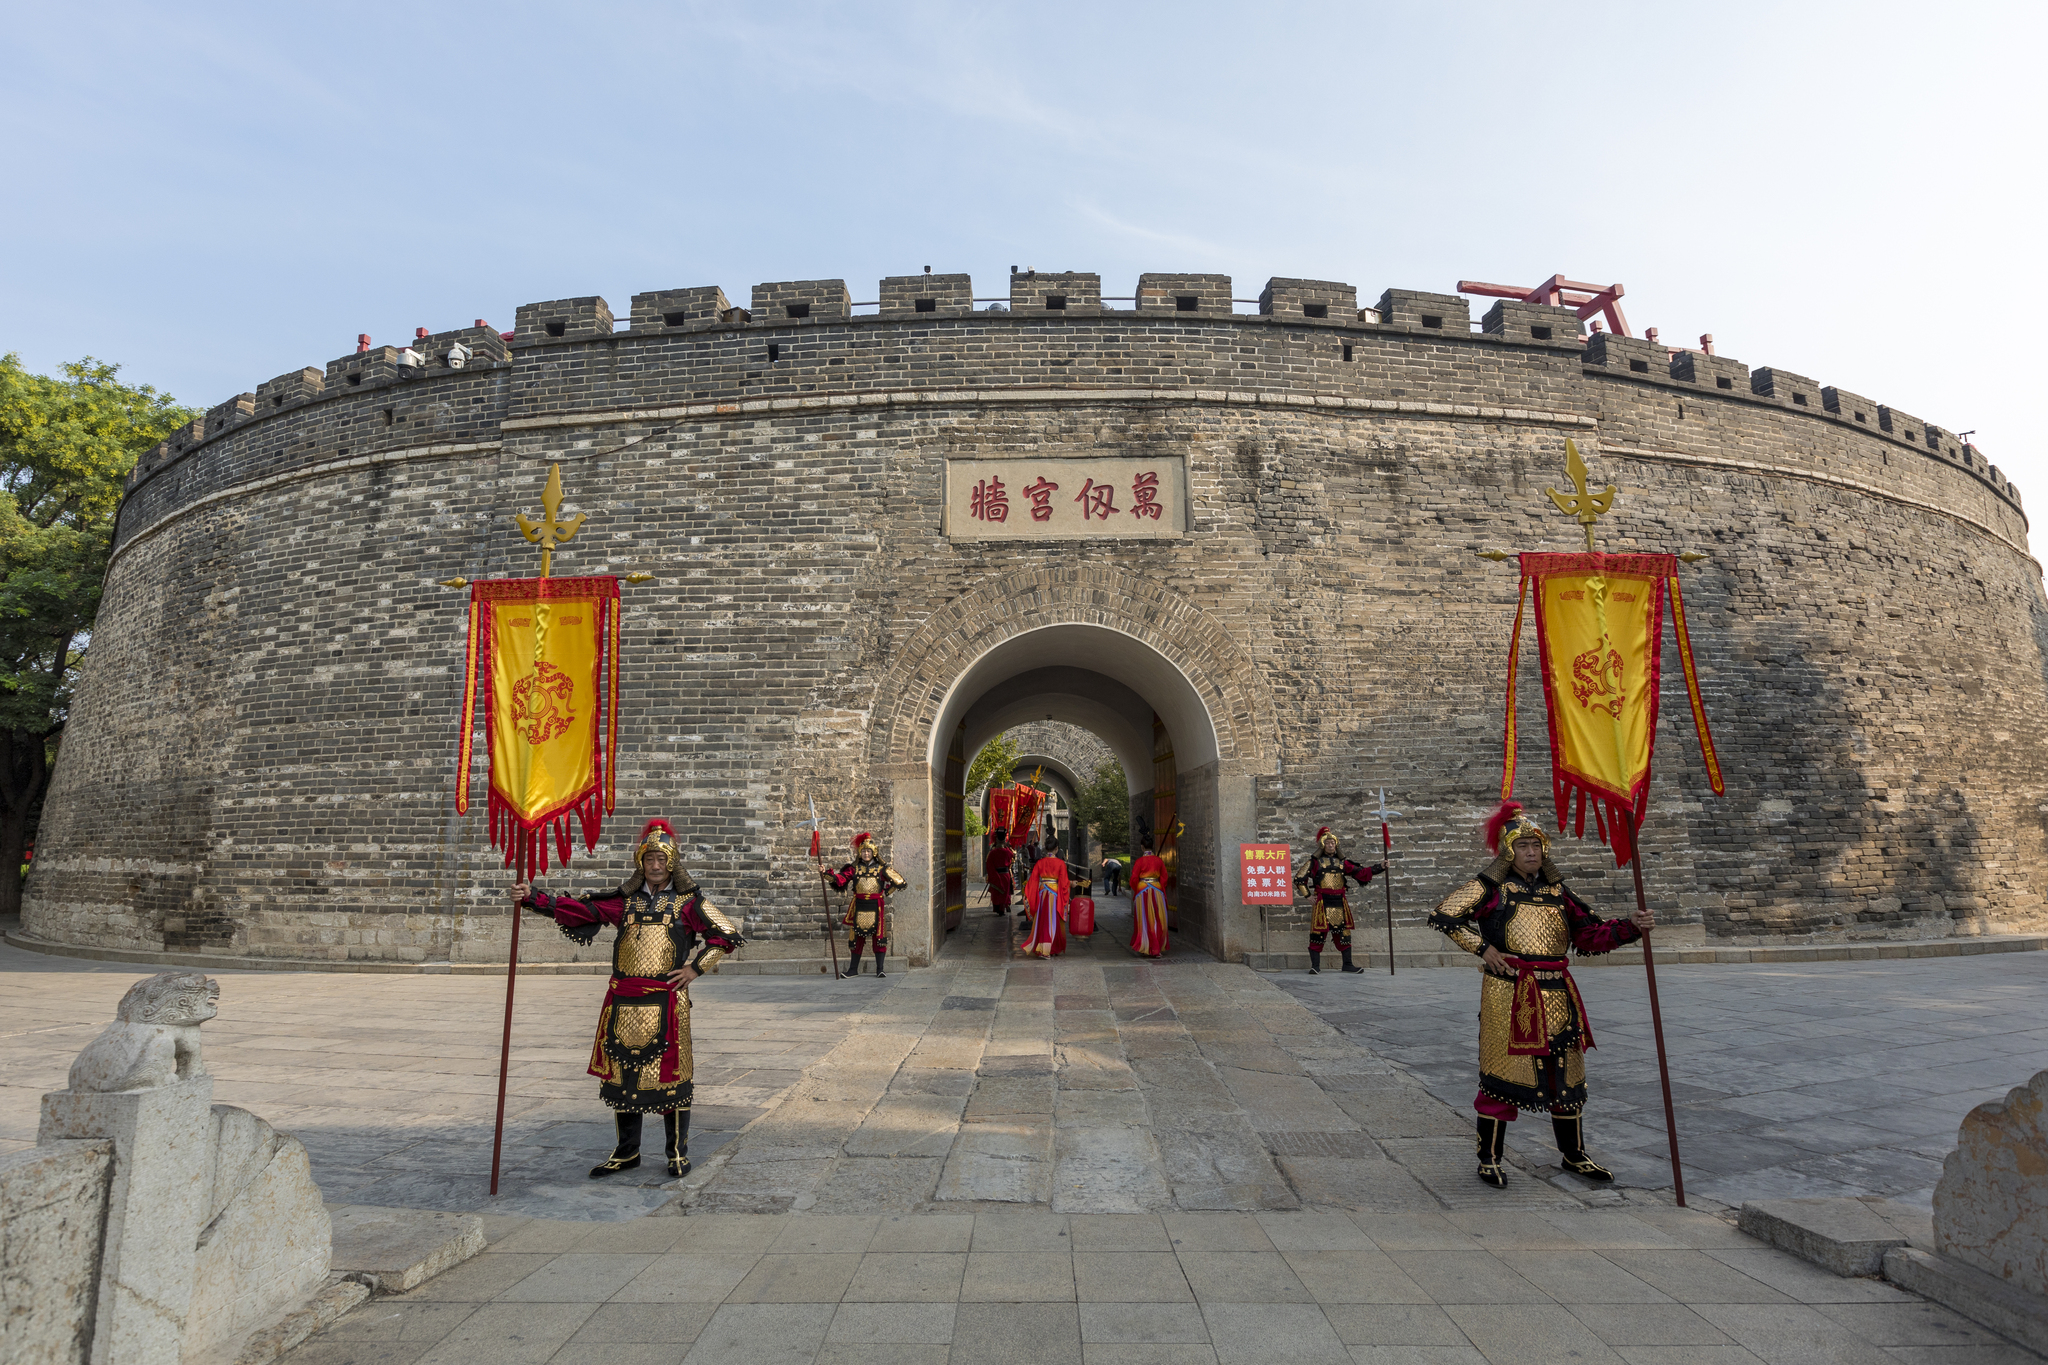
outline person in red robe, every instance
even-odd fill
[[[984,859],[984,873],[994,912],[997,916],[1007,914],[1015,889],[1012,868],[1015,856],[1007,841],[1007,831],[999,827],[990,831],[988,844]]]
[[[1070,894],[1069,877],[1065,861],[1054,852],[1037,860],[1031,869],[1025,895],[1029,916],[1029,932],[1021,948],[1024,953],[1045,958],[1063,953],[1066,948],[1065,922],[1068,914]]]
[[[1130,881],[1133,910],[1134,931],[1129,947],[1133,953],[1152,958],[1159,958],[1167,948],[1167,905],[1165,897],[1166,866],[1153,850],[1153,837],[1148,834],[1141,836],[1141,853],[1130,867]]]

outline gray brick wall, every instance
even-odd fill
[[[1602,535],[1612,548],[1708,550],[1685,574],[1687,605],[1730,794],[1709,796],[1670,653],[1651,823],[1653,900],[1713,940],[1979,932],[2042,924],[2048,758],[2039,727],[2048,618],[2015,489],[1948,433],[1879,405],[1874,424],[1828,408],[1813,381],[1694,353],[1635,372],[1618,337],[1575,348],[1417,320],[1445,296],[1390,290],[1388,323],[1333,319],[1288,318],[1281,301],[1318,282],[1274,280],[1265,316],[1054,311],[722,321],[714,288],[635,296],[634,329],[616,333],[601,299],[528,306],[507,356],[349,385],[310,367],[262,384],[148,454],[125,501],[102,613],[49,800],[25,917],[30,932],[66,941],[283,957],[483,960],[504,954],[503,871],[485,845],[480,773],[471,816],[455,818],[451,785],[465,598],[435,581],[534,572],[510,515],[535,510],[552,459],[590,527],[556,557],[556,573],[652,571],[657,581],[627,591],[620,796],[603,848],[557,882],[590,886],[617,874],[630,833],[655,813],[677,821],[697,874],[774,951],[815,947],[802,818],[815,795],[832,838],[870,827],[898,841],[899,788],[928,757],[932,709],[986,642],[1052,619],[1099,623],[1149,642],[1209,700],[1222,751],[1215,782],[1184,772],[1183,819],[1220,829],[1217,782],[1254,781],[1257,835],[1301,841],[1322,822],[1362,833],[1377,786],[1404,808],[1401,923],[1477,862],[1471,836],[1498,778],[1501,670],[1516,577],[1474,549],[1571,548],[1578,536],[1539,491],[1560,484],[1567,435],[1624,498]],[[937,485],[948,455],[1162,451],[1187,456],[1193,528],[1185,541],[1043,545],[945,540]],[[1533,651],[1524,651],[1523,799],[1548,814]],[[1596,846],[1565,853],[1588,894],[1618,910],[1627,884]],[[1230,870],[1196,857],[1185,869],[1188,904],[1226,904]],[[1042,271],[1012,291],[1100,299]],[[536,935],[529,956],[570,955]]]

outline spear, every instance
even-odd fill
[[[820,878],[821,899],[824,909],[824,930],[831,956],[835,980],[844,979],[839,967],[836,949],[836,932],[832,923],[830,899],[821,858],[819,824],[814,798],[808,798],[811,815],[811,832],[810,850]]]
[[[1391,841],[1389,819],[1401,817],[1402,813],[1388,808],[1385,801],[1386,792],[1382,787],[1379,791],[1379,815],[1383,841],[1383,861],[1386,867],[1387,932],[1389,951],[1389,974],[1395,975],[1394,952],[1393,904],[1391,890]]]

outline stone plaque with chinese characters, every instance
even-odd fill
[[[1134,458],[1115,456],[1071,455],[1063,456],[947,460],[945,531],[954,540],[1059,540],[1093,538],[1177,538],[1186,535],[1188,518],[1185,460],[1180,456]]]

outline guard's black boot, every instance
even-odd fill
[[[1506,1123],[1499,1119],[1482,1115],[1477,1118],[1477,1131],[1478,1179],[1497,1188],[1504,1188],[1506,1184],[1503,1165]]]
[[[866,940],[856,939],[849,944],[850,963],[846,972],[847,977],[859,977],[861,962]]]
[[[614,1114],[618,1143],[610,1157],[589,1171],[589,1177],[595,1179],[639,1167],[643,1116],[639,1113],[618,1112]]]
[[[885,968],[886,949],[878,945],[874,952],[875,968],[875,977],[881,978],[886,976]]]
[[[1582,1114],[1565,1116],[1553,1114],[1554,1133],[1564,1169],[1587,1179],[1603,1182],[1611,1181],[1614,1177],[1610,1171],[1591,1160],[1584,1150],[1583,1137]]]
[[[1351,945],[1340,945],[1340,950],[1342,957],[1342,969],[1344,973],[1362,974],[1364,970],[1353,963]]]
[[[691,1163],[687,1155],[687,1144],[690,1112],[688,1108],[677,1108],[664,1113],[664,1121],[667,1167],[670,1178],[679,1178],[688,1174],[691,1168]]]
[[[1313,974],[1320,974],[1321,950],[1312,947],[1309,952],[1310,961],[1309,972]]]

